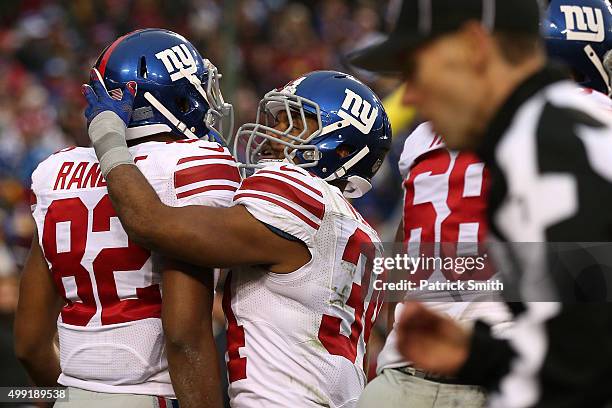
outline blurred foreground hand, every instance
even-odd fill
[[[417,367],[425,371],[448,376],[454,376],[466,361],[469,352],[470,338],[470,332],[449,318],[432,312],[423,305],[415,302],[406,302],[397,326],[398,332],[398,349],[400,353]]]

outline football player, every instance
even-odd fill
[[[584,0],[580,1],[552,0],[549,5],[543,25],[543,35],[546,41],[547,53],[551,59],[560,61],[569,66],[575,79],[583,88],[582,92],[588,94],[594,101],[612,108],[612,45],[612,7],[608,0]],[[591,33],[572,33],[574,13],[576,7],[585,7],[593,16],[593,21],[589,21],[596,32]]]
[[[227,319],[227,362],[230,384],[229,393],[233,407],[354,407],[367,380],[363,368],[366,342],[382,301],[380,292],[372,290],[372,262],[381,250],[378,235],[344,197],[360,197],[371,187],[370,180],[382,163],[391,143],[391,131],[386,114],[379,100],[370,89],[349,75],[331,70],[306,74],[279,90],[268,93],[260,102],[258,120],[239,129],[234,143],[247,167],[260,169],[243,181],[234,196],[232,208],[191,207],[171,208],[159,199],[127,151],[116,107],[109,107],[92,121],[89,129],[118,215],[132,238],[146,246],[194,264],[232,268],[224,295],[224,307]],[[99,102],[88,100],[92,108],[98,108]]]
[[[403,177],[404,198],[402,218],[396,239],[407,253],[449,252],[457,249],[457,245],[468,243],[484,243],[487,236],[486,201],[488,173],[484,165],[475,154],[467,152],[455,152],[447,149],[442,138],[434,133],[430,123],[426,122],[420,125],[406,140],[399,164],[400,172]],[[485,406],[486,396],[483,388],[419,369],[403,358],[396,349],[397,333],[393,327],[378,358],[377,371],[378,376],[366,388],[360,400],[360,407],[371,407],[384,400],[387,407],[439,407],[446,406],[451,401],[456,406],[476,408]],[[427,306],[465,325],[479,319],[486,321],[502,334],[511,325],[511,314],[502,301],[494,302],[494,293],[467,291],[435,291],[420,294],[416,299],[414,293],[412,299],[427,302]],[[390,327],[401,314],[403,304],[399,303],[395,308],[389,307]],[[431,281],[447,279],[439,269],[420,277]]]
[[[175,403],[178,396],[183,407],[221,406],[218,366],[211,324],[213,274],[181,262],[161,258],[132,241],[118,222],[98,161],[92,148],[70,147],[55,153],[39,165],[32,177],[33,204],[32,209],[37,231],[23,274],[16,323],[16,352],[37,385],[51,386],[57,383],[69,387],[69,401],[55,404],[61,407],[165,407]],[[104,103],[111,101],[120,107],[121,129],[136,164],[153,187],[152,193],[168,206],[207,205],[213,207],[227,207],[240,181],[237,165],[227,149],[215,142],[220,134],[213,122],[231,110],[219,94],[217,71],[184,37],[166,30],[144,29],[120,37],[102,52],[92,72],[100,103],[86,111],[88,119],[96,117]],[[86,86],[84,92],[87,98],[95,97],[93,90]],[[59,355],[54,343],[56,327],[59,334]],[[137,86],[142,92],[135,97]]]

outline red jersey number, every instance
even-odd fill
[[[246,357],[240,357],[240,349],[245,346],[245,334],[243,326],[238,324],[236,317],[231,307],[231,280],[232,272],[230,272],[226,279],[223,296],[222,305],[227,321],[227,329],[226,333],[227,341],[227,351],[228,357],[227,368],[230,383],[247,378],[246,367],[247,369],[247,361]]]
[[[440,249],[442,256],[454,257],[457,252],[456,244],[465,240],[460,235],[461,226],[470,228],[472,232],[476,232],[476,236],[467,238],[467,241],[483,242],[487,232],[486,213],[487,171],[483,164],[474,154],[463,152],[459,153],[453,162],[450,152],[446,149],[437,149],[422,156],[411,169],[408,177],[404,182],[406,192],[404,206],[404,245],[412,245],[409,241],[413,240],[417,243],[444,243]],[[429,269],[420,269],[412,276],[412,280],[428,279],[433,270]],[[419,254],[433,256],[434,245],[427,245],[420,249]],[[433,183],[438,187],[429,195],[416,191],[422,183],[425,192]],[[448,279],[475,279],[476,275],[462,276],[449,272]],[[445,197],[435,196],[442,191],[448,191]],[[487,268],[483,276],[488,276],[491,271]],[[439,222],[440,230],[436,233],[435,228]],[[428,178],[438,176],[437,181]],[[414,200],[418,195],[419,201]],[[439,213],[440,208],[443,213]]]
[[[463,152],[458,154],[454,162],[452,162],[450,152],[445,149],[438,149],[423,156],[413,167],[410,171],[409,176],[404,182],[406,192],[404,206],[404,240],[408,240],[412,231],[421,228],[419,242],[458,242],[460,225],[467,223],[479,223],[478,240],[481,241],[486,235],[486,223],[485,223],[487,175],[486,169],[477,166],[471,168],[478,170],[468,176],[476,182],[480,181],[479,186],[472,185],[478,188],[479,194],[466,195],[467,184],[466,175],[471,165],[477,165],[481,163],[475,155]],[[429,201],[422,200],[415,205],[416,186],[415,181],[420,175],[428,177],[445,175],[453,163],[447,178],[448,193],[444,201],[450,211],[448,215],[442,222],[440,236],[436,237],[434,229],[439,215],[435,207],[433,198]]]
[[[341,333],[342,318],[323,314],[319,331],[318,338],[329,353],[334,355],[343,356],[355,364],[359,339],[363,332],[365,345],[367,344],[372,326],[382,305],[382,294],[374,289],[364,314],[365,304],[363,290],[369,290],[370,280],[375,252],[375,248],[369,236],[358,228],[349,239],[345,248],[342,259],[358,268],[360,256],[364,255],[365,263],[362,267],[362,277],[361,285],[353,282],[351,290],[346,305],[354,309],[354,318],[350,328],[350,333],[348,337]]]
[[[382,306],[382,293],[374,290],[366,308],[363,297],[362,288],[369,289],[375,250],[373,243],[367,234],[358,228],[349,239],[343,254],[343,260],[358,268],[360,256],[364,255],[365,263],[362,267],[362,284],[353,283],[349,297],[346,304],[354,309],[354,318],[350,327],[351,331],[348,337],[341,333],[342,318],[323,314],[318,336],[319,340],[330,354],[342,356],[354,363],[356,359],[358,343],[362,332],[366,345],[368,340],[372,326]],[[240,357],[240,351],[245,345],[245,334],[243,326],[238,324],[236,317],[231,307],[231,272],[226,281],[223,298],[223,307],[227,321],[227,349],[228,361],[227,365],[230,383],[236,381],[247,378],[247,357]]]
[[[85,254],[89,232],[99,232],[110,231],[110,218],[117,216],[106,194],[92,211],[93,226],[88,225],[89,211],[80,198],[71,198],[55,200],[51,203],[45,216],[42,239],[42,245],[47,259],[51,265],[51,270],[56,286],[66,302],[61,314],[63,323],[81,326],[86,326],[97,311],[96,298],[98,298],[101,308],[101,325],[121,323],[148,318],[159,318],[161,311],[161,294],[157,284],[142,288],[135,288],[136,299],[120,299],[114,275],[116,272],[135,273],[141,269],[150,257],[150,252],[128,241],[128,247],[103,248],[93,260],[93,274],[96,284],[95,295],[90,272],[81,263]],[[57,229],[58,223],[69,222],[69,237],[63,237],[69,247],[58,250]],[[74,279],[78,301],[73,301],[67,297],[64,279]]]

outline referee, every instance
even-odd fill
[[[611,243],[598,252],[584,242],[612,242],[612,114],[588,100],[564,74],[548,65],[539,30],[539,8],[536,0],[404,0],[397,23],[388,39],[357,54],[351,61],[360,68],[381,73],[402,73],[406,87],[404,102],[415,105],[424,119],[429,120],[451,149],[475,149],[486,163],[493,180],[489,198],[489,218],[495,238],[506,243],[510,268],[507,296],[518,323],[508,341],[494,338],[485,324],[478,322],[471,332],[415,303],[406,305],[399,327],[399,350],[416,365],[432,372],[456,376],[468,383],[485,385],[490,391],[489,404],[494,407],[601,408],[612,400],[612,296]],[[601,14],[608,23],[612,12],[609,6],[567,8],[567,18],[577,18],[573,33],[591,29],[580,22]],[[609,23],[602,35],[612,35]]]

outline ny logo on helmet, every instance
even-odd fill
[[[338,116],[348,121],[352,125],[365,134],[367,134],[371,131],[378,114],[378,108],[374,107],[367,101],[366,101],[359,95],[349,89],[345,89],[346,96],[338,113]]]
[[[602,42],[605,37],[605,29],[603,15],[601,9],[589,7],[562,5],[559,10],[564,13],[566,25],[566,36],[567,40],[571,40],[595,42]]]
[[[185,44],[181,44],[170,48],[169,48],[155,54],[158,59],[162,61],[167,71],[171,74],[170,78],[173,82],[182,78],[187,78],[195,73],[197,70],[195,59]]]

